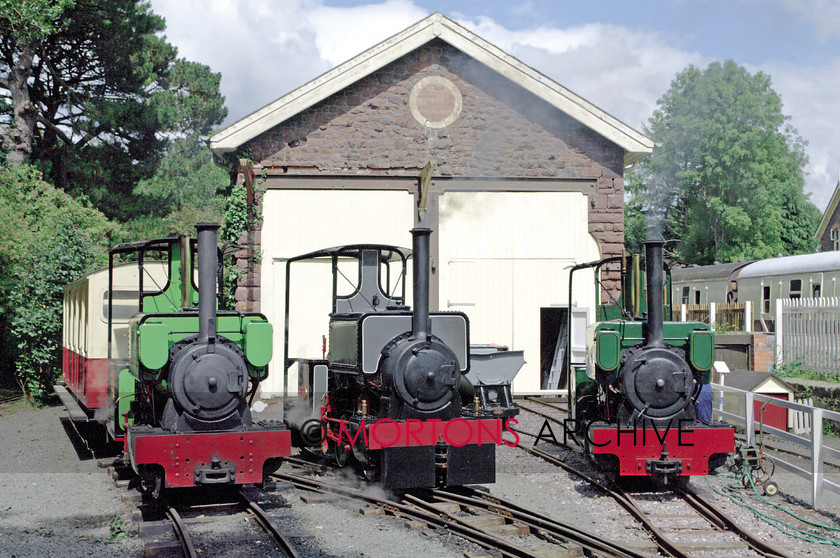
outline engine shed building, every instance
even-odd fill
[[[820,243],[819,250],[823,252],[840,250],[840,178],[835,189],[814,236]]]
[[[513,384],[515,393],[540,390],[556,343],[559,312],[568,311],[568,271],[573,265],[621,254],[624,237],[623,203],[625,170],[653,151],[653,141],[437,12],[211,136],[209,145],[218,161],[234,171],[255,195],[260,224],[249,240],[261,255],[260,264],[239,281],[238,308],[263,312],[275,326],[274,370],[263,391],[280,394],[284,357],[320,357],[322,336],[326,334],[330,297],[329,270],[312,269],[312,279],[293,281],[295,300],[307,300],[308,312],[293,315],[289,355],[283,355],[285,264],[288,258],[325,247],[355,243],[382,243],[411,246],[410,229],[417,223],[419,202],[425,197],[424,224],[432,229],[431,310],[461,310],[471,318],[471,343],[493,343],[524,350],[527,363]],[[596,301],[591,281],[576,281],[575,311],[583,320]],[[289,391],[294,390],[296,378],[290,376]],[[583,351],[583,338],[572,349]]]

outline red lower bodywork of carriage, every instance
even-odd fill
[[[64,347],[62,357],[62,374],[63,380],[68,389],[85,408],[92,410],[105,407],[107,403],[108,387],[108,367],[106,358],[87,358],[72,350]]]

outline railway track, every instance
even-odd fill
[[[522,399],[527,402],[532,402],[540,405],[560,412],[566,415],[567,413],[567,402],[555,397],[550,398],[535,396],[526,396]]]
[[[17,394],[15,395],[10,395],[2,397],[0,397],[0,404],[3,404],[15,402],[19,400],[23,399],[24,396],[21,394]]]
[[[149,518],[138,525],[138,533],[145,539],[144,556],[148,557],[181,555],[187,558],[195,558],[200,555],[207,556],[235,556],[245,548],[246,555],[253,555],[254,546],[259,545],[259,555],[297,558],[301,556],[289,539],[277,526],[258,503],[254,495],[246,488],[229,496],[211,500],[201,499],[195,503],[183,503],[147,508],[144,515]]]
[[[512,502],[473,488],[465,487],[444,490],[412,491],[404,494],[399,501],[380,498],[363,491],[304,475],[281,472],[274,475],[277,479],[288,482],[301,489],[363,502],[384,513],[400,516],[434,529],[443,529],[477,545],[508,558],[581,557],[585,552],[600,556],[612,556],[626,558],[640,558],[647,554],[624,548],[601,537],[556,520]]]
[[[675,491],[671,493],[649,492],[632,495],[613,482],[599,480],[569,464],[559,457],[535,447],[519,443],[518,448],[557,466],[598,488],[612,498],[644,527],[663,554],[677,558],[687,557],[699,552],[718,551],[729,551],[741,556],[746,549],[760,556],[779,558],[787,555],[771,546],[741,526],[712,504],[690,489]],[[549,413],[537,412],[537,415],[550,421],[563,423],[559,418]],[[536,438],[535,434],[517,429],[518,434]],[[520,404],[520,408],[528,412],[534,411]]]

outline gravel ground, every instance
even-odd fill
[[[822,509],[817,512],[810,507],[811,485],[809,481],[777,467],[772,479],[779,484],[779,494],[772,498],[764,498],[750,489],[742,489],[739,478],[734,478],[721,468],[721,475],[692,479],[691,487],[749,530],[762,536],[763,540],[794,556],[820,556],[831,557],[840,555],[840,549],[836,546],[807,542],[796,537],[808,535],[794,532],[797,536],[790,536],[759,518],[752,512],[721,493],[730,485],[732,494],[759,512],[807,531],[811,531],[840,541],[840,535],[824,529],[812,528],[788,514],[785,510],[805,520],[829,526],[835,529],[840,528],[840,496],[827,491],[823,493],[824,501]],[[646,540],[645,534],[620,518],[627,515],[609,498],[602,498],[584,482],[546,463],[543,467],[550,467],[542,482],[517,482],[515,473],[511,482],[506,482],[501,476],[491,490],[502,495],[522,501],[551,513],[560,520],[575,521],[582,527],[617,541],[639,544]],[[518,418],[524,431],[534,433],[539,431],[544,419],[523,411]],[[539,459],[514,456],[514,461],[526,464],[522,469],[529,472],[526,476],[536,480],[542,473],[530,467],[540,467]],[[538,448],[570,458],[570,451],[540,442]],[[509,467],[509,452],[517,451],[520,456],[523,452],[511,449],[500,454],[498,466],[501,471]],[[840,484],[840,474],[837,469],[826,467],[825,477]],[[808,462],[785,456],[787,460],[806,470],[810,466]],[[588,465],[588,473],[597,478],[605,478],[593,465]],[[534,439],[523,436],[524,443],[531,444]],[[839,444],[840,440],[832,439],[825,443]],[[555,435],[560,436],[563,431],[555,427]],[[574,492],[585,497],[575,499]],[[709,556],[721,555],[713,553],[704,553]]]
[[[120,501],[120,490],[82,447],[77,452],[65,427],[72,429],[64,418],[66,413],[62,407],[43,409],[22,408],[18,405],[0,405],[0,557],[106,557],[139,556],[141,548],[138,539],[122,533],[132,529],[131,506]]]
[[[142,556],[143,541],[120,533],[134,531],[131,515],[134,505],[120,502],[124,489],[117,489],[104,470],[99,468],[82,444],[72,444],[73,430],[64,418],[64,409],[9,409],[9,405],[0,406],[0,558],[11,557]],[[479,549],[444,532],[406,528],[406,520],[385,516],[363,516],[356,502],[303,503],[300,492],[280,483],[277,490],[264,496],[267,511],[288,531],[307,556],[386,558],[424,556],[439,558],[461,557]],[[547,463],[520,450],[502,446],[497,449],[497,483],[488,487],[492,492],[534,508],[598,534],[643,549],[651,547],[647,537],[614,502],[580,480]],[[720,476],[691,481],[694,487],[750,529],[763,534],[765,540],[794,556],[834,556],[839,554],[830,547],[804,542],[782,533],[714,491],[738,479]],[[840,525],[840,497],[826,492],[824,509],[816,512],[801,504],[810,500],[810,483],[778,469],[774,477],[782,492],[770,501],[808,520]],[[265,548],[254,544],[248,548],[207,551],[204,555],[265,555]],[[764,512],[782,517],[783,513],[742,488],[735,491]],[[536,432],[543,421],[525,412],[519,417],[523,431]],[[571,456],[568,450],[552,449],[549,443],[538,447]],[[840,480],[835,469],[826,472],[832,480]],[[530,444],[533,440],[523,435],[521,443]],[[216,530],[225,531],[228,527],[216,525]],[[787,515],[787,522],[800,523]],[[231,533],[241,527],[230,525]]]

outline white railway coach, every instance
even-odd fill
[[[674,305],[738,302],[752,301],[754,330],[775,331],[776,300],[781,299],[832,297],[840,296],[840,250],[810,254],[788,256],[748,262],[742,262],[672,269],[672,292]]]
[[[65,286],[63,307],[62,378],[67,387],[84,409],[92,411],[106,406],[108,385],[107,369],[108,351],[108,269],[104,268],[87,274]],[[114,302],[113,317],[114,325],[112,333],[114,358],[127,359],[128,321],[137,310],[138,290],[138,267],[136,262],[114,266]],[[148,290],[164,290],[167,283],[168,271],[166,262],[146,261],[144,265],[145,280]]]

